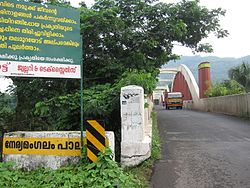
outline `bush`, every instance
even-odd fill
[[[247,92],[249,92],[250,90],[250,64],[246,62],[241,62],[243,63],[239,65],[230,69],[228,73],[229,73],[229,78],[236,81],[244,87]]]
[[[122,168],[117,165],[110,157],[111,151],[107,150],[104,154],[100,154],[96,163],[80,164],[77,166],[70,166],[61,168],[57,170],[45,169],[40,169],[33,171],[28,172],[20,170],[13,170],[12,167],[13,164],[9,163],[0,163],[0,187],[22,188],[20,187],[31,188],[35,187],[38,188],[56,188],[60,187],[75,188],[81,187],[96,188],[104,188],[108,187],[113,188],[113,187],[122,188],[143,187],[141,182],[135,178],[132,174],[124,172]]]
[[[240,94],[245,93],[245,91],[244,87],[234,80],[225,80],[224,82],[220,83],[218,83],[214,85],[206,92],[206,96],[210,97],[223,96],[227,95]]]
[[[149,73],[134,71],[130,72],[127,72],[123,74],[121,79],[117,80],[115,84],[108,84],[98,85],[85,89],[83,94],[84,96],[84,117],[90,119],[100,119],[105,120],[106,124],[111,124],[114,120],[114,114],[118,114],[116,118],[120,118],[119,107],[120,109],[120,88],[129,85],[137,85],[143,87],[145,94],[151,94],[156,84],[156,80],[154,76]],[[40,119],[41,117],[42,122],[47,124],[50,130],[75,130],[79,129],[80,115],[80,91],[75,93],[62,96],[55,97],[45,101],[38,102],[35,107],[35,113]]]

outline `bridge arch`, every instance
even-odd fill
[[[168,68],[160,69],[160,73],[169,73],[174,74],[174,76],[172,80],[172,84],[171,91],[174,92],[182,92],[184,95],[184,100],[192,100],[194,104],[195,103],[198,104],[201,98],[206,98],[205,92],[211,87],[210,63],[208,62],[203,62],[198,65],[199,72],[199,87],[192,73],[188,67],[182,63],[179,67],[175,68]]]
[[[192,73],[188,67],[186,65],[182,64],[177,68],[177,72],[174,77],[172,84],[172,91],[178,91],[183,93],[184,95],[184,100],[192,100],[196,103],[199,99],[199,88],[197,83]]]
[[[199,88],[197,83],[192,73],[188,67],[186,65],[182,64],[179,67],[175,68],[166,68],[160,69],[160,73],[166,73],[175,74],[174,79],[173,77],[171,91],[176,92],[182,92],[184,95],[184,100],[193,100],[193,102],[197,102],[199,99]]]

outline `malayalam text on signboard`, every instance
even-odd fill
[[[3,139],[3,154],[10,154],[31,155],[46,155],[65,156],[79,156],[81,155],[80,148],[80,138],[24,138],[8,137]]]
[[[36,77],[72,78],[80,78],[81,47],[80,32],[80,18],[79,13],[76,9],[44,5],[20,1],[12,0],[4,1],[0,0],[0,76],[13,76]]]

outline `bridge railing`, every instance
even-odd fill
[[[221,113],[238,116],[250,116],[250,93],[246,93],[248,94],[241,94],[224,96],[201,99],[195,103],[185,103],[184,106],[185,108],[199,110],[203,111]]]

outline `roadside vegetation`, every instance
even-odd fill
[[[228,73],[229,75],[230,80],[226,80],[222,82],[214,84],[206,93],[207,96],[210,97],[223,96],[227,95],[240,94],[246,93],[250,91],[250,64],[245,62],[244,62],[238,66],[231,68]]]
[[[233,80],[237,81],[239,84],[243,86],[246,92],[249,92],[250,90],[250,64],[246,62],[243,62],[242,64],[233,68],[229,70],[229,77]]]
[[[209,97],[213,97],[229,95],[238,94],[242,94],[246,92],[244,87],[237,82],[238,81],[232,80],[225,80],[225,81],[218,83],[214,84],[206,93],[207,96]]]
[[[143,183],[139,180],[130,172],[126,172],[114,161],[110,157],[111,153],[110,150],[106,150],[105,154],[100,154],[97,163],[83,163],[73,166],[63,167],[57,170],[45,169],[42,168],[37,170],[32,171],[14,170],[12,163],[0,163],[0,187],[23,188],[56,188],[61,187],[74,188],[78,187],[89,188],[112,188],[117,187],[126,188],[139,187],[137,188],[143,187]]]
[[[6,93],[1,93],[0,91],[0,132],[2,127],[3,128],[6,125],[10,123],[8,122],[12,119],[15,112],[15,102],[16,104],[15,97],[13,95]]]

